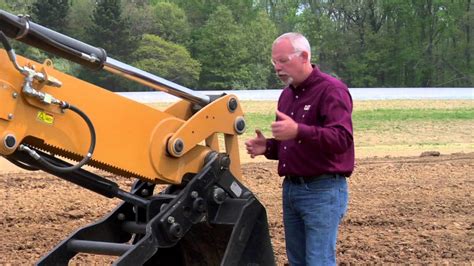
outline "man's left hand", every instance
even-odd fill
[[[274,122],[271,124],[271,128],[273,136],[276,140],[288,140],[293,139],[297,136],[298,130],[298,125],[292,118],[285,114],[277,110],[276,112],[277,118],[278,116],[278,121]]]

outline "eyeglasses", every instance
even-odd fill
[[[278,59],[273,59],[272,57],[271,62],[274,67],[277,64],[283,65],[287,63],[292,60],[295,56],[297,56],[301,55],[302,52],[301,51],[297,51],[297,52],[292,53],[286,57]]]

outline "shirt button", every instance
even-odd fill
[[[292,117],[294,114],[294,112],[291,112]]]
[[[303,113],[302,117],[304,118],[305,116]]]
[[[305,90],[306,89],[302,89],[303,93]]]
[[[300,145],[302,141],[300,140],[298,140],[298,142]]]
[[[287,146],[284,146],[285,151],[287,148]]]
[[[283,167],[286,167],[286,164],[283,164]]]
[[[300,96],[296,95],[295,98],[298,99],[299,97]]]

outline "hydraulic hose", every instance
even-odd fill
[[[31,171],[35,171],[39,170],[39,169],[33,166],[23,162],[18,161],[14,159],[8,158],[10,157],[5,157],[7,160],[18,167],[19,167],[25,170]]]
[[[93,125],[91,121],[86,114],[76,107],[62,100],[60,106],[63,110],[68,109],[78,114],[86,123],[89,129],[91,138],[91,142],[88,151],[86,155],[78,164],[71,166],[66,167],[62,167],[58,166],[39,155],[36,151],[24,145],[20,145],[19,149],[26,152],[35,159],[41,164],[47,168],[53,171],[61,173],[71,172],[77,170],[90,161],[95,148],[96,138],[95,130]],[[9,55],[10,59],[17,69],[21,72],[23,70],[17,65],[15,54],[4,33],[0,29],[0,41]],[[69,49],[72,54],[73,50],[67,47],[52,40],[49,41],[54,42],[58,46],[67,50]],[[28,165],[27,165],[16,165],[29,170],[36,170]],[[46,42],[49,38],[44,38]]]
[[[80,168],[88,162],[91,158],[95,148],[96,140],[96,135],[94,127],[91,121],[86,114],[76,107],[65,102],[62,106],[63,109],[69,109],[77,114],[83,118],[89,128],[91,140],[90,141],[90,145],[87,153],[85,157],[77,164],[73,166],[67,167],[59,167],[51,163],[45,159],[41,157],[40,158],[39,162],[44,164],[44,166],[48,167],[54,171],[59,172],[70,172],[76,170]]]
[[[65,102],[61,106],[62,109],[69,109],[74,112],[81,116],[86,123],[89,129],[91,138],[89,149],[86,155],[80,162],[75,165],[66,167],[61,167],[56,165],[51,161],[41,156],[34,150],[24,145],[20,145],[19,149],[26,152],[35,159],[41,164],[52,171],[60,173],[65,173],[74,171],[80,169],[84,165],[89,162],[92,157],[95,148],[96,140],[96,135],[94,127],[91,121],[86,114],[76,107]]]
[[[9,52],[13,49],[12,48],[7,38],[3,32],[3,31],[0,30],[0,40],[6,51]]]

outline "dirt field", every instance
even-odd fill
[[[339,264],[382,263],[427,263],[472,264],[474,260],[474,200],[473,196],[474,186],[474,153],[460,153],[435,157],[370,158],[357,160],[356,173],[349,179],[350,189],[350,201],[349,212],[341,226],[337,252]],[[1,213],[0,218],[0,265],[30,265],[75,229],[97,219],[114,207],[118,201],[104,198],[42,172],[20,173],[3,172],[0,176]],[[258,196],[267,208],[274,251],[279,266],[286,263],[283,228],[281,221],[281,179],[276,173],[276,164],[272,162],[243,164],[243,169],[246,183]],[[109,264],[112,258],[82,256],[76,260],[81,264]],[[117,179],[109,175],[124,188],[131,185],[131,180]]]

